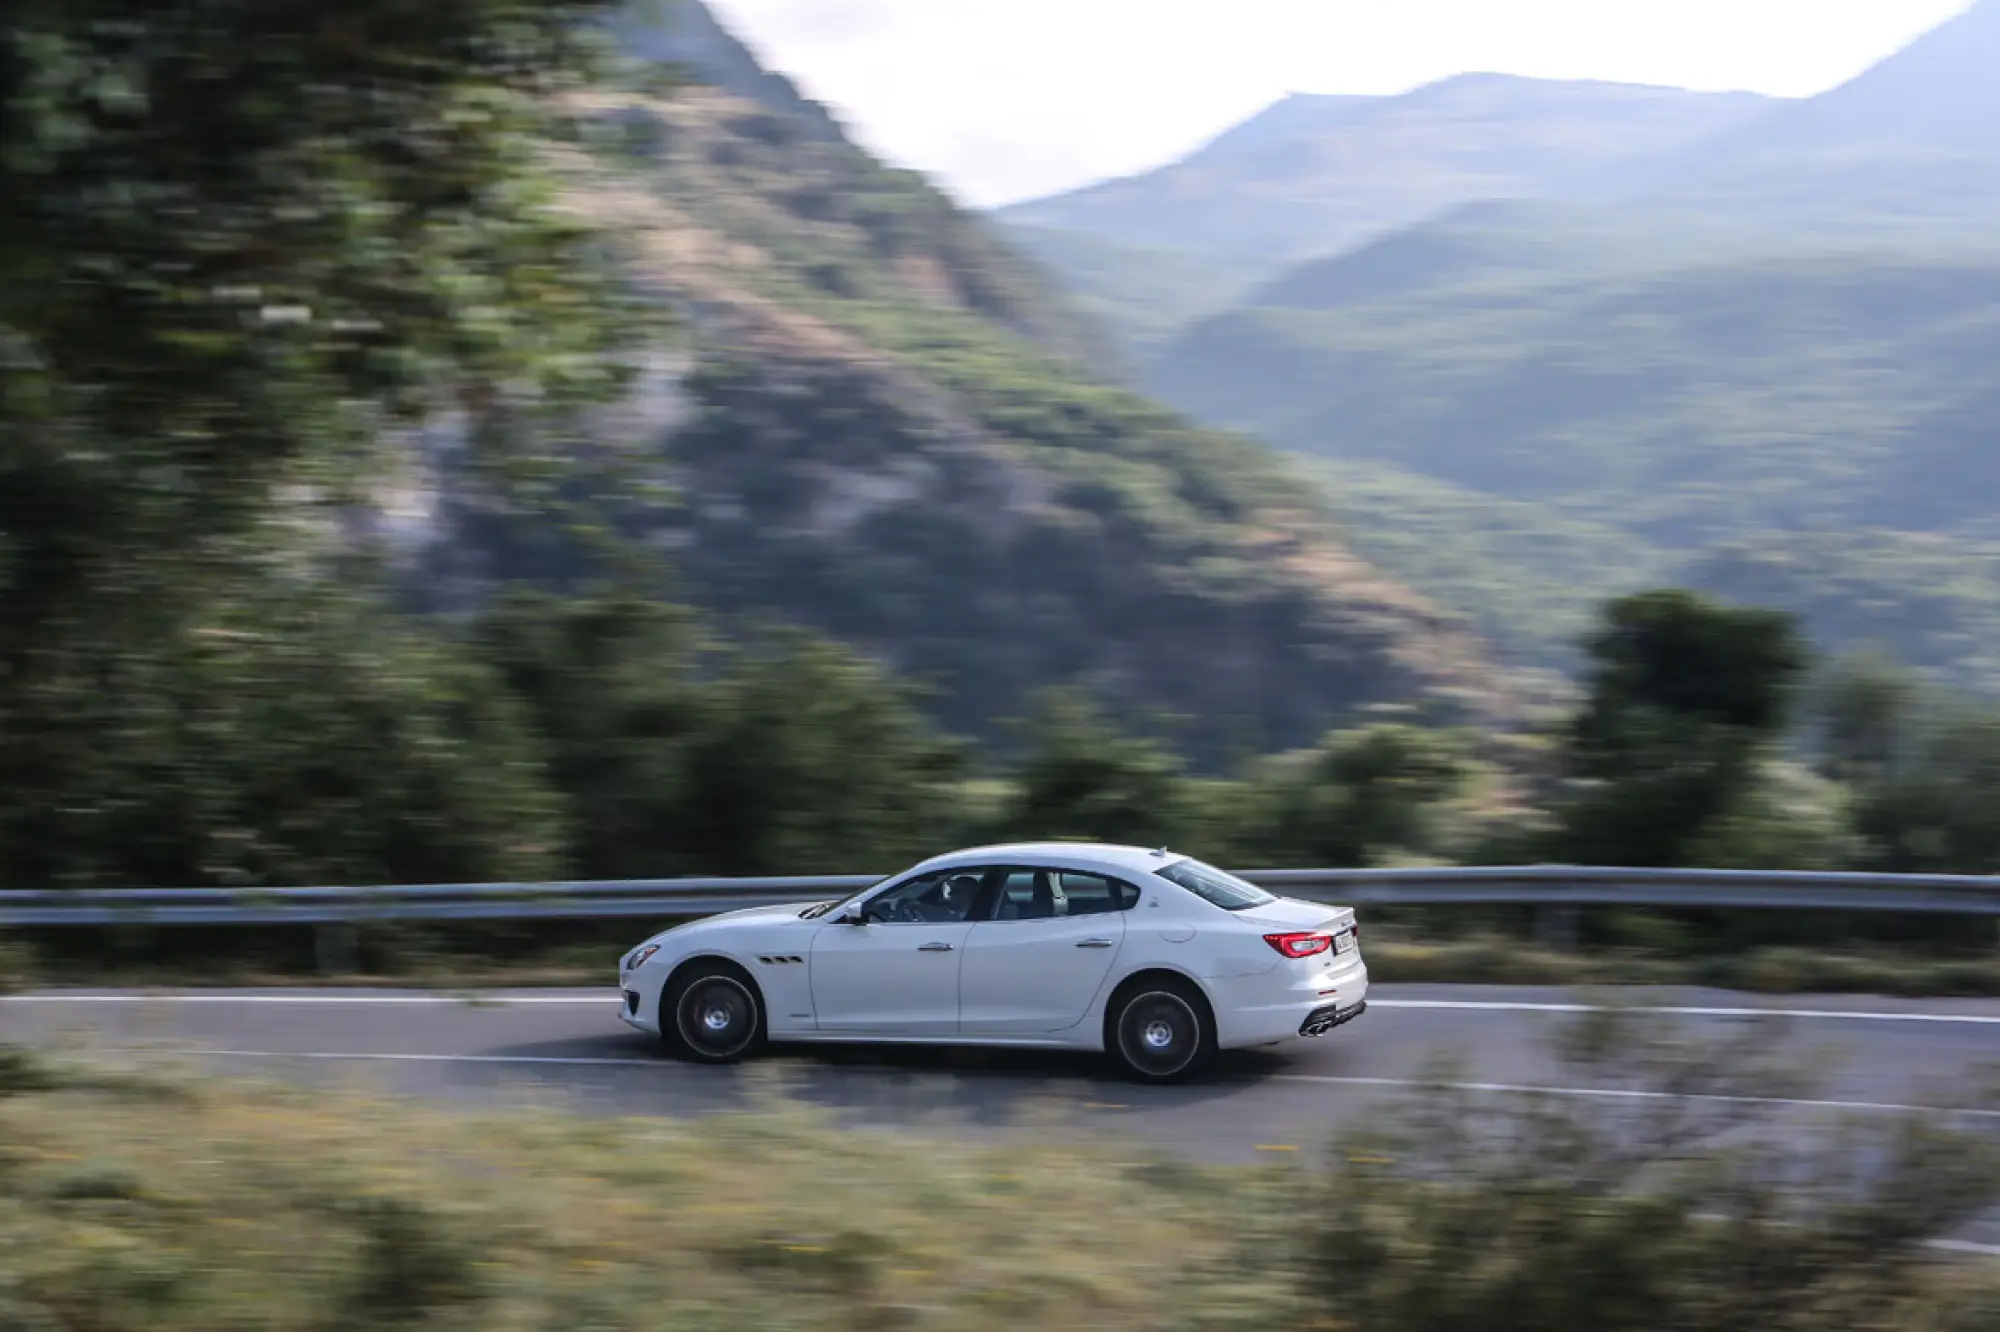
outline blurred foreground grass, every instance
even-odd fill
[[[1324,1164],[1303,1154],[1281,1169],[1202,1168],[1152,1159],[1128,1137],[985,1129],[946,1136],[839,1129],[767,1089],[750,1111],[691,1122],[576,1117],[540,1108],[468,1116],[343,1090],[236,1083],[102,1061],[55,1064],[0,1050],[0,1329],[304,1329],[409,1327],[526,1330],[1011,1328],[1280,1329],[1355,1332],[1991,1332],[2000,1313],[2000,1265],[1939,1254],[1930,1243],[2000,1201],[1992,1138],[1927,1119],[1800,1132],[1731,1092],[1773,1087],[1767,1032],[1746,1029],[1728,1047],[1699,1047],[1644,1031],[1610,1013],[1572,1030],[1561,1054],[1600,1084],[1674,1092],[1622,1101],[1497,1098],[1439,1089],[1385,1109],[1378,1129],[1345,1133]]]
[[[1250,1312],[1283,1314],[1282,1292],[1239,1288],[1225,1261],[1235,1235],[1223,1218],[1262,1211],[1269,1184],[1246,1178],[1227,1189],[1171,1174],[1149,1183],[1130,1160],[1077,1147],[1005,1152],[830,1130],[811,1114],[779,1106],[698,1123],[599,1120],[532,1111],[468,1118],[360,1095],[85,1072],[62,1075],[17,1062],[0,1126],[0,1327],[11,1329],[304,1329],[409,1326],[486,1329],[702,1329],[1250,1326]]]

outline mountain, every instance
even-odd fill
[[[2000,216],[2000,88],[1991,76],[2000,66],[2000,0],[1984,0],[1848,82],[1815,98],[1778,103],[1702,141],[1610,166],[1582,184],[1574,197],[1621,203],[1657,217],[1690,217],[1726,212],[1739,219],[1822,237],[1990,233]]]
[[[1906,151],[1922,148],[2000,153],[2000,48],[2000,0],[1983,0],[1843,85],[1817,97],[1779,107],[1745,124],[1724,150],[1760,154],[1834,152],[1880,147]]]
[[[1829,646],[1884,640],[1958,682],[2000,688],[2000,565],[1992,558],[2000,508],[2000,95],[2000,0],[1987,0],[1839,89],[1803,102],[1770,105],[1693,146],[1611,164],[1563,198],[1480,202],[1287,268],[1151,345],[1142,383],[1203,422],[1252,433],[1317,460],[1334,509],[1363,554],[1463,614],[1516,659],[1557,666],[1597,598],[1647,582],[1675,580],[1796,610]]]
[[[592,128],[561,162],[570,204],[618,237],[630,273],[684,314],[687,342],[664,353],[629,414],[657,439],[657,481],[673,502],[622,506],[615,516],[627,534],[668,552],[678,581],[726,627],[792,622],[840,637],[938,692],[938,712],[953,727],[986,737],[1045,687],[1083,683],[1128,714],[1172,715],[1191,753],[1218,757],[1231,744],[1294,745],[1375,705],[1415,705],[1440,716],[1496,716],[1504,699],[1480,644],[1460,623],[1355,556],[1294,465],[1255,440],[1200,428],[1093,371],[1096,326],[1068,305],[1040,268],[915,174],[885,168],[755,70],[749,54],[706,15],[695,28],[706,47],[660,45],[718,82],[662,95],[640,76],[580,107]],[[504,577],[563,577],[573,558],[545,526],[524,523],[474,489],[453,493],[423,558],[426,586],[462,601]]]
[[[1002,222],[1077,233],[1117,245],[1177,249],[1227,261],[1257,260],[1270,272],[1292,260],[1334,252],[1475,200],[1562,194],[1573,181],[1616,162],[1651,156],[1719,133],[1754,116],[1770,104],[1750,94],[1711,94],[1605,83],[1549,81],[1498,75],[1464,75],[1393,97],[1292,96],[1166,168],[998,210]]]

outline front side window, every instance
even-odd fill
[[[1277,901],[1273,895],[1241,879],[1199,861],[1185,859],[1153,871],[1156,875],[1193,893],[1214,905],[1232,911],[1245,910]]]
[[[867,920],[876,923],[938,924],[963,922],[970,919],[979,900],[986,871],[978,869],[952,869],[925,874],[894,887],[874,898],[867,905]]]

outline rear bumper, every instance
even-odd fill
[[[1366,1012],[1367,1004],[1365,998],[1350,1006],[1326,1005],[1314,1010],[1301,1023],[1298,1035],[1308,1038],[1323,1035],[1360,1017]]]
[[[1349,968],[1301,977],[1276,972],[1229,982],[1216,995],[1218,1042],[1224,1049],[1277,1045],[1312,1038],[1350,1023],[1365,1012],[1369,981],[1366,965],[1357,959]]]

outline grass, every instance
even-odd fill
[[[154,1331],[422,1327],[434,1329],[888,1329],[1248,1327],[1255,1290],[1242,1291],[1243,1317],[1228,1314],[1230,1226],[1208,1224],[1228,1213],[1250,1224],[1261,1186],[1246,1177],[1220,1197],[1188,1172],[1145,1172],[1133,1158],[1072,1145],[1021,1152],[932,1150],[886,1134],[838,1134],[808,1112],[782,1107],[696,1122],[587,1120],[539,1110],[469,1117],[353,1094],[139,1075],[108,1079],[85,1068],[0,1087],[0,1327]]]
[[[916,1131],[854,1132],[786,1101],[774,1077],[747,1111],[695,1120],[585,1118],[535,1106],[467,1114],[325,1086],[309,1090],[177,1073],[170,1063],[0,1054],[0,1328],[240,1332],[410,1327],[487,1332],[713,1329],[994,1329],[1019,1327],[1297,1332],[1700,1332],[1750,1326],[1794,1332],[1973,1332],[2000,1307],[1995,1265],[1944,1261],[1929,1244],[2000,1200],[1991,1142],[1913,1118],[1866,1142],[1808,1133],[1743,1140],[1764,1110],[1727,1095],[1769,1081],[1766,1032],[1741,1032],[1729,1048],[1696,1046],[1616,1014],[1579,1021],[1556,1049],[1599,1081],[1701,1093],[1622,1105],[1431,1092],[1344,1132],[1335,1149],[1260,1168],[1186,1166],[1154,1156],[1132,1137],[1073,1133],[1058,1118],[930,1140]],[[1872,1180],[1852,1176],[1853,1159],[1885,1163]]]

